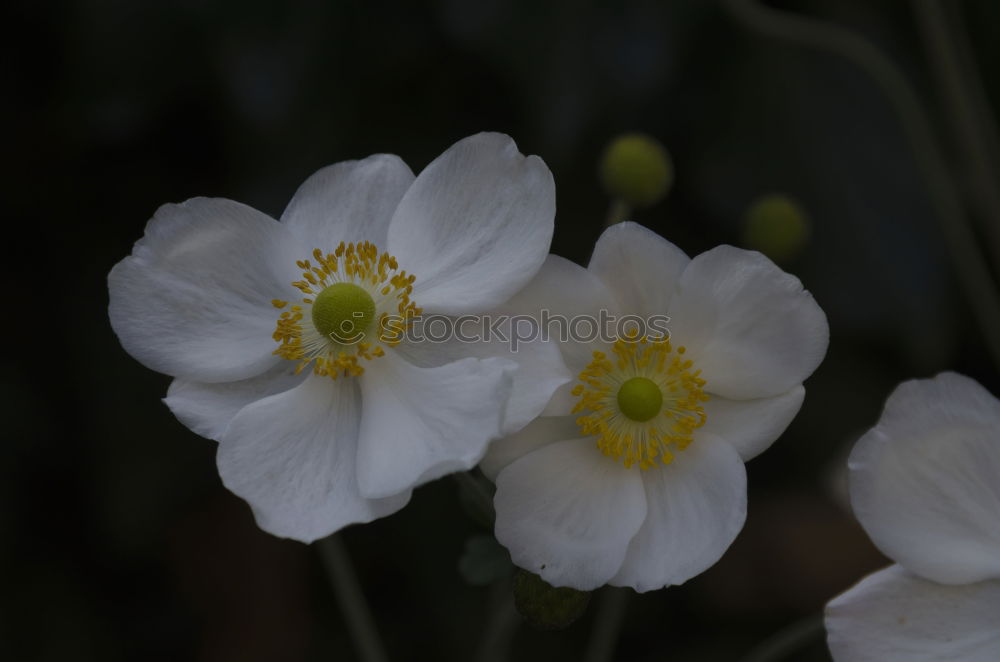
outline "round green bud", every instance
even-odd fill
[[[590,593],[566,587],[555,588],[537,575],[519,568],[514,577],[513,588],[515,607],[529,625],[537,629],[546,630],[557,630],[567,627],[579,618],[585,611],[590,599]]]
[[[375,304],[370,294],[360,286],[349,282],[337,282],[325,288],[315,299],[312,305],[312,319],[315,327],[320,334],[336,342],[344,344],[352,344],[361,340],[375,318]]]
[[[656,383],[646,377],[633,377],[622,384],[617,394],[617,402],[620,410],[625,416],[634,421],[643,422],[650,420],[660,413],[663,402],[662,391]]]
[[[623,134],[610,143],[605,150],[600,165],[600,174],[604,187],[611,196],[634,208],[649,207],[664,198],[673,182],[673,165],[668,153],[661,143],[648,135],[637,133]]]
[[[809,219],[799,205],[791,199],[781,194],[769,194],[759,198],[751,204],[746,213],[744,233],[744,244],[749,248],[760,251],[776,262],[786,261],[797,256],[809,237]]]

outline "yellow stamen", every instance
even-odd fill
[[[634,337],[616,342],[612,348],[614,359],[596,350],[592,361],[579,375],[580,382],[571,393],[579,398],[572,413],[586,412],[575,420],[584,434],[597,436],[597,446],[606,455],[622,461],[627,468],[636,463],[642,469],[647,469],[659,462],[669,465],[674,456],[669,447],[682,451],[692,442],[694,431],[705,423],[706,415],[703,405],[710,397],[702,390],[706,382],[700,375],[700,370],[693,370],[693,361],[683,358],[685,347],[676,347],[676,353],[668,340],[652,340]]]
[[[349,243],[341,242],[333,252],[324,254],[320,249],[314,249],[311,260],[297,260],[303,280],[291,283],[304,294],[300,305],[294,305],[280,314],[272,338],[280,344],[272,353],[283,358],[300,362],[295,371],[299,373],[311,364],[314,374],[332,377],[361,375],[365,369],[358,361],[384,356],[384,346],[397,345],[422,310],[410,299],[416,276],[398,270],[397,258],[379,251],[371,242]],[[351,333],[334,333],[344,330],[346,321],[356,321]],[[272,305],[282,310],[289,302],[273,298]]]

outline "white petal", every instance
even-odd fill
[[[399,510],[411,498],[408,490],[384,499],[367,499],[359,493],[355,472],[360,409],[358,389],[355,379],[333,379],[310,375],[301,385],[292,390],[265,398],[243,408],[231,422],[220,444],[217,458],[220,475],[227,488],[251,504],[259,527],[273,534],[310,543],[350,524],[368,522]]]
[[[588,269],[612,289],[629,313],[645,316],[656,314],[666,315],[680,275],[690,260],[683,251],[659,235],[635,223],[622,221],[605,230],[597,242]]]
[[[503,434],[511,434],[519,430],[540,415],[554,392],[574,378],[565,365],[558,345],[552,342],[535,341],[522,343],[515,352],[499,352],[496,356],[514,361],[518,367],[514,372],[511,393],[504,415]]]
[[[620,568],[629,541],[639,528],[647,513],[642,483],[637,467],[629,469],[600,452],[593,438],[563,441],[545,446],[522,457],[501,471],[496,480],[497,489],[494,499],[497,515],[495,532],[498,541],[507,547],[515,564],[540,576],[554,586],[567,586],[582,590],[592,590],[606,583]]]
[[[779,396],[748,400],[731,400],[712,394],[709,401],[704,404],[706,412],[706,423],[695,435],[711,434],[721,437],[736,448],[745,463],[768,448],[784,431],[799,411],[805,395],[805,388],[800,385]]]
[[[500,338],[493,335],[494,330],[489,330],[490,340],[485,340],[484,324],[491,327],[489,315],[478,319],[468,316],[467,323],[462,323],[462,318],[449,318],[452,325],[462,324],[461,332],[463,339],[452,335],[442,342],[426,340],[398,345],[397,350],[411,362],[422,367],[436,367],[468,357],[483,358],[501,358],[515,363],[518,368],[514,371],[511,392],[504,415],[503,434],[511,434],[522,428],[542,412],[554,391],[571,380],[573,376],[566,367],[557,343],[543,341],[535,335],[533,339],[516,341],[507,322],[493,328],[503,334]],[[519,328],[520,337],[527,338],[532,335]]]
[[[733,448],[720,439],[702,435],[684,450],[676,452],[674,461],[670,465],[654,467],[642,472],[647,504],[647,515],[644,523],[631,542],[621,569],[610,583],[619,586],[629,586],[641,592],[682,583],[707,569],[721,558],[743,526],[746,515],[747,490],[744,465]]]
[[[388,250],[398,258],[400,267],[415,275],[413,299],[427,312],[458,314],[483,311],[497,306],[522,287],[534,276],[549,250],[555,210],[555,192],[551,173],[538,156],[523,157],[509,136],[484,132],[457,142],[423,170],[401,201],[388,229]]]
[[[572,394],[572,389],[580,382],[575,379],[560,387],[553,393],[545,407],[541,412],[541,416],[565,416],[570,414],[573,408],[581,398]]]
[[[147,225],[144,237],[135,244],[132,254],[117,264],[109,275],[110,321],[124,348],[144,365],[163,373],[194,381],[211,382],[233,381],[260,374],[280,360],[271,354],[277,345],[272,338],[277,313],[270,301],[295,296],[291,283],[299,278],[294,261],[302,258],[297,243],[280,223],[242,204],[222,199],[196,198],[177,205],[163,205]]]
[[[377,154],[361,160],[340,162],[320,169],[301,185],[280,219],[311,249],[316,248],[332,252],[341,241],[352,242],[367,240],[375,243],[380,250],[385,250],[388,225],[400,200],[414,180],[414,176],[407,165],[396,155]]]
[[[600,309],[605,309],[611,314],[619,314],[622,307],[615,295],[602,280],[589,270],[567,259],[551,253],[546,258],[542,266],[531,281],[501,306],[500,310],[510,315],[524,315],[540,317],[543,310],[568,319],[583,315],[595,317]],[[555,337],[556,326],[552,326],[552,332]]]
[[[889,398],[879,423],[856,444],[848,461],[851,499],[854,512],[874,542],[885,554],[914,573],[944,584],[965,583],[987,579],[1000,579],[1000,403],[973,380],[950,372],[932,379],[903,382]]]
[[[671,332],[675,344],[687,347],[690,357],[708,382],[706,389],[732,399],[747,399],[774,396],[788,391],[804,381],[820,363],[827,349],[829,332],[825,315],[797,278],[782,271],[762,254],[727,246],[719,246],[694,258],[681,275],[679,290],[669,310]]]
[[[468,469],[476,465],[485,453],[488,442],[500,437],[503,413],[510,391],[515,363],[495,358],[483,359],[467,358],[438,367],[422,368],[410,363],[394,351],[388,351],[386,355],[366,363],[364,374],[359,378],[364,400],[364,414],[361,426],[357,468],[362,493],[371,497],[390,495],[416,486],[451,472]]]
[[[278,365],[263,374],[244,380],[211,384],[175,379],[171,384],[164,402],[181,422],[195,433],[207,438],[219,441],[233,417],[245,406],[262,398],[292,389],[305,380],[305,374],[294,375],[297,362],[281,361]]]
[[[825,618],[829,647],[835,662],[996,662],[1000,656],[1000,580],[959,586],[948,586],[931,582],[909,573],[900,566],[894,565],[868,576],[854,587],[828,604]]]
[[[602,340],[600,331],[601,319],[620,315],[621,305],[608,287],[590,271],[562,257],[549,255],[535,277],[498,310],[503,313],[525,319],[531,318],[537,320],[550,340],[560,342],[567,366],[576,374],[591,361],[594,349],[607,350],[607,339]]]
[[[498,439],[492,443],[480,464],[480,468],[488,478],[495,481],[500,471],[521,457],[545,445],[560,441],[579,438],[581,428],[575,423],[576,416],[542,416],[532,421],[517,433]]]

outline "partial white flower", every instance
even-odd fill
[[[1000,402],[975,381],[954,373],[943,373],[932,379],[905,381],[890,396],[878,424],[857,442],[848,461],[852,509],[875,544],[897,564],[876,572],[828,604],[826,614],[829,647],[837,662],[928,662],[932,661],[989,662],[1000,660]]]
[[[692,259],[658,235],[632,222],[611,226],[598,241],[588,269],[551,255],[535,279],[506,306],[513,312],[536,313],[544,307],[569,319],[585,314],[596,319],[602,309],[614,315],[669,316],[670,339],[620,338],[614,343],[574,340],[560,344],[567,365],[579,374],[579,381],[558,389],[541,416],[518,433],[494,442],[481,466],[496,482],[496,535],[518,565],[540,575],[551,584],[589,590],[607,583],[645,591],[681,583],[714,565],[742,528],[746,512],[745,462],[767,448],[781,434],[798,411],[804,398],[803,381],[821,362],[829,342],[826,316],[800,282],[760,254],[723,245]]]
[[[533,345],[538,375],[514,375],[516,364],[506,359],[411,345],[404,333],[419,313],[472,314],[500,305],[534,276],[545,259],[553,231],[554,187],[550,172],[538,157],[521,155],[509,136],[482,133],[457,142],[416,177],[398,157],[382,154],[321,168],[300,187],[279,222],[235,201],[201,198],[159,208],[130,255],[114,267],[109,276],[111,323],[125,349],[148,367],[175,377],[165,403],[193,431],[219,441],[218,466],[224,485],[250,503],[260,527],[277,535],[309,542],[351,524],[391,514],[407,503],[413,487],[446,473],[475,466],[490,440],[535,416],[560,380],[552,377],[564,370],[556,348]],[[512,383],[539,393],[541,402],[510,398]]]

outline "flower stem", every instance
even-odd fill
[[[317,546],[331,584],[335,598],[347,624],[349,632],[361,662],[387,662],[388,658],[382,645],[369,608],[358,581],[347,549],[339,535],[335,534],[318,541]]]
[[[603,593],[597,614],[595,616],[595,624],[586,651],[584,662],[609,662],[613,660],[626,610],[630,590],[622,588],[608,586],[603,589]]]
[[[628,204],[619,198],[614,198],[611,204],[605,222],[605,228],[609,227],[617,223],[627,220],[630,215],[632,210]]]
[[[970,179],[969,192],[973,205],[984,225],[995,261],[1000,265],[1000,191],[995,184],[1000,178],[992,149],[997,143],[996,131],[991,121],[992,115],[973,61],[969,56],[963,62],[962,38],[965,34],[960,3],[952,3],[950,15],[940,0],[912,0],[912,6],[936,84],[940,90],[939,96],[951,121],[956,141],[963,154]]]
[[[495,509],[491,492],[487,486],[486,479],[472,471],[458,472],[452,474],[458,484],[463,489],[475,500],[478,507],[482,509],[483,513],[487,514],[491,520],[495,520]]]
[[[476,658],[477,662],[504,662],[509,659],[509,654],[511,639],[521,622],[521,618],[514,606],[511,590],[511,582],[508,578],[503,580],[495,582],[491,588],[490,597],[490,612],[483,637]]]
[[[739,662],[776,662],[786,659],[790,653],[798,650],[824,633],[824,622],[821,614],[807,617],[798,621],[779,631],[759,644],[744,658]]]
[[[1000,299],[985,259],[980,251],[976,237],[968,223],[963,204],[939,146],[929,118],[912,87],[897,67],[865,38],[846,29],[765,6],[755,0],[725,0],[724,4],[733,16],[750,28],[762,34],[819,49],[850,61],[869,74],[891,103],[911,144],[917,163],[925,179],[931,203],[939,220],[944,239],[951,253],[951,262],[965,295],[967,303],[979,325],[984,342],[995,363],[1000,366]]]

